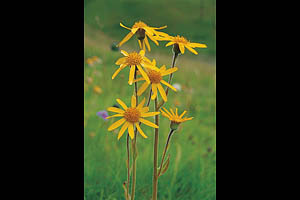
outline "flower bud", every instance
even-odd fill
[[[177,129],[180,124],[180,122],[171,121],[170,126],[171,130],[177,130]]]

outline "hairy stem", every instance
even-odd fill
[[[132,181],[131,196],[131,200],[134,200],[135,194],[136,176],[136,169],[137,151],[137,129],[135,126],[134,135],[134,139],[132,141],[132,152],[133,156],[132,169]],[[136,108],[138,105],[138,94],[137,96],[138,86],[136,81],[134,84],[134,91],[136,98]],[[134,79],[136,79],[137,74],[137,70],[136,70],[134,75]]]
[[[168,147],[170,139],[174,131],[175,130],[171,129],[168,136],[167,141],[165,145],[165,146],[161,162],[158,174],[158,176],[160,176],[162,168],[162,166],[164,162],[165,157]]]
[[[158,151],[159,129],[157,128],[155,128],[154,146],[154,153],[153,170],[153,187],[152,200],[157,200],[157,193],[158,175],[157,171],[158,159]],[[155,123],[158,127],[159,125],[159,115],[156,115],[155,118]],[[155,100],[155,104],[154,107],[156,112],[158,111],[157,107],[158,101],[156,96]]]

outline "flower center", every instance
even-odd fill
[[[189,42],[183,37],[181,36],[176,36],[175,38],[174,36],[173,42],[180,43],[184,43],[185,44]]]
[[[160,83],[160,82],[162,79],[160,72],[158,72],[154,70],[149,70],[148,72],[148,76],[150,80],[151,83],[156,83],[154,84]]]
[[[130,65],[140,65],[142,60],[142,56],[135,52],[131,53],[130,52],[128,56],[127,57],[127,63]]]
[[[129,108],[125,111],[124,116],[124,118],[129,122],[134,123],[139,122],[140,115],[141,115],[139,111],[137,110],[139,109],[133,108]]]

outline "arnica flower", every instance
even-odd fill
[[[167,26],[165,26],[157,28],[153,27],[149,27],[148,25],[141,21],[137,22],[135,22],[135,24],[131,27],[133,28],[129,28],[120,23],[120,26],[129,30],[131,30],[130,31],[118,45],[119,46],[123,45],[126,42],[135,34],[137,35],[139,45],[141,49],[145,50],[145,44],[150,52],[151,50],[150,45],[148,41],[147,36],[157,45],[159,45],[159,44],[155,38],[155,37],[152,36],[160,36],[164,37],[168,36],[168,34],[161,32],[155,30],[165,29]]]
[[[132,84],[134,79],[134,75],[136,68],[136,66],[138,70],[148,83],[150,83],[150,81],[147,75],[141,66],[142,66],[145,68],[155,69],[152,65],[151,61],[147,58],[144,56],[146,51],[142,50],[138,53],[137,52],[127,53],[126,51],[122,50],[121,49],[121,53],[126,57],[119,58],[116,62],[115,64],[120,66],[114,73],[112,77],[113,80],[121,70],[128,66],[130,67],[129,80],[128,82],[131,86]]]
[[[170,42],[166,44],[166,47],[174,44],[173,49],[175,53],[179,53],[184,54],[186,48],[190,51],[196,55],[199,53],[192,48],[207,48],[207,45],[198,43],[192,43],[185,38],[181,36],[177,35],[176,37],[170,36],[166,36],[161,38],[155,38],[159,40],[170,41]]]
[[[165,108],[163,107],[164,110],[160,109],[161,112],[164,117],[168,118],[171,122],[170,127],[172,130],[176,130],[178,127],[180,123],[193,119],[193,117],[187,118],[183,118],[184,114],[188,111],[184,111],[181,115],[178,115],[178,111],[177,107],[174,114],[174,112],[171,108],[170,111],[170,112]]]
[[[145,98],[142,100],[140,104],[136,107],[136,97],[132,95],[131,102],[131,107],[127,107],[125,103],[121,100],[117,98],[117,101],[121,106],[124,110],[117,108],[113,107],[109,107],[107,110],[112,112],[119,113],[106,118],[108,119],[114,117],[122,117],[122,118],[111,125],[108,129],[108,131],[111,131],[117,128],[123,124],[124,124],[120,130],[118,136],[118,140],[122,136],[124,132],[128,129],[129,136],[130,136],[132,140],[134,137],[134,126],[135,126],[140,134],[145,138],[147,138],[147,137],[139,125],[140,122],[144,124],[154,128],[158,128],[159,127],[155,124],[143,118],[145,117],[149,117],[154,116],[159,114],[161,112],[147,112],[149,111],[149,107],[143,107],[145,102]]]
[[[139,89],[137,93],[139,97],[147,88],[151,83],[152,93],[151,99],[154,100],[157,96],[157,89],[161,95],[163,100],[166,102],[167,100],[167,96],[161,84],[161,83],[165,85],[170,88],[176,92],[176,88],[171,85],[167,82],[162,79],[164,75],[165,76],[168,75],[178,70],[177,66],[167,70],[166,69],[165,65],[162,66],[162,67],[158,69],[158,68],[146,70],[147,76],[149,77],[150,81],[150,83],[146,81],[145,81]],[[142,77],[137,79],[134,81],[138,81],[145,80],[144,77]],[[156,61],[154,60],[153,59],[152,65],[154,66],[156,65]]]

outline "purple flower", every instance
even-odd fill
[[[97,116],[98,116],[105,120],[105,121],[109,119],[105,119],[109,116],[107,111],[104,110],[102,111],[97,112]]]

